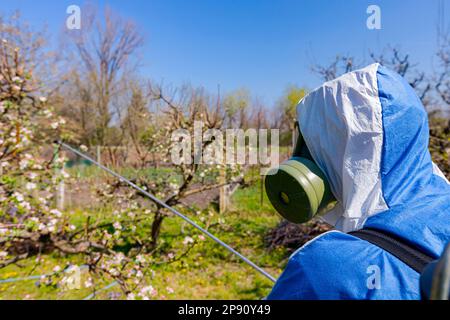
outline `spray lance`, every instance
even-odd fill
[[[154,202],[168,210],[185,221],[219,244],[230,252],[238,257],[257,271],[264,276],[273,282],[277,280],[272,276],[265,270],[254,263],[246,257],[218,238],[183,214],[178,211],[165,203],[129,180],[96,161],[90,157],[81,152],[67,144],[61,141],[55,141],[55,143],[79,156],[84,159],[92,163],[101,169],[105,171],[111,175],[117,178],[122,182],[124,182],[134,189],[138,191],[150,199]]]

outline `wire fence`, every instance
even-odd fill
[[[17,277],[2,279],[0,279],[0,284],[11,283],[25,281],[42,279],[43,278],[50,277],[58,274],[60,272],[52,272],[52,273],[37,275],[32,275],[24,277]],[[74,266],[69,266],[69,267],[63,270],[63,272],[70,272],[71,270]],[[89,267],[86,265],[80,265],[82,266],[77,266],[78,268],[82,269],[86,269]]]
[[[32,275],[24,277],[17,277],[2,279],[0,279],[0,284],[4,284],[11,283],[26,281],[37,280],[42,280],[40,279],[51,277],[58,274],[58,272],[52,272],[52,273],[36,275]],[[108,290],[118,285],[118,281],[113,281],[113,282],[97,290],[96,290],[87,296],[82,299],[83,300],[90,300],[94,298],[101,292],[107,291]],[[62,271],[65,273],[71,272],[71,268],[75,266],[70,266]],[[82,265],[77,267],[80,269],[88,269],[88,265]]]

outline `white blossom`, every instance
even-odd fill
[[[28,190],[32,190],[36,189],[37,185],[35,183],[29,182],[26,184],[26,189]]]
[[[21,201],[23,202],[20,202],[20,204],[22,207],[24,209],[28,211],[29,210],[31,210],[31,206],[29,202],[25,201]]]
[[[194,242],[194,239],[192,237],[186,236],[183,241],[183,244],[186,245]]]
[[[18,83],[22,83],[23,81],[23,79],[17,76],[14,76],[11,80],[14,82]]]
[[[92,278],[89,277],[85,282],[84,284],[86,288],[89,288],[93,286],[93,283]]]
[[[15,192],[14,191],[13,196],[16,200],[20,202],[24,201],[24,197],[21,193],[17,192]]]
[[[29,179],[34,180],[37,176],[37,174],[33,172],[30,172],[28,175]]]
[[[111,268],[113,269],[110,269],[110,274],[113,276],[117,276],[121,273],[115,268]]]
[[[145,258],[144,256],[140,254],[141,255],[137,255],[136,257],[136,261],[141,264],[144,263],[145,263]]]
[[[55,209],[51,209],[53,210],[50,210],[50,213],[58,217],[61,217],[62,215],[62,214],[59,210]]]
[[[22,159],[19,163],[20,169],[23,170],[27,168],[29,164],[29,160],[27,159]]]
[[[48,118],[52,117],[53,113],[49,110],[47,110],[47,109],[43,111],[43,113],[46,118]]]
[[[140,290],[139,295],[144,299],[149,297],[146,295],[154,296],[158,293],[157,292],[151,285],[149,286],[144,287]]]
[[[116,221],[113,225],[113,227],[117,230],[121,230],[122,228],[122,224],[121,226],[120,222]]]

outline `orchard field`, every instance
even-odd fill
[[[260,299],[267,295],[271,287],[271,282],[259,274],[211,240],[203,236],[177,217],[171,216],[166,220],[161,233],[161,246],[158,253],[159,259],[163,260],[170,255],[174,247],[184,252],[175,261],[155,266],[149,280],[157,291],[160,287],[165,292],[162,298],[171,299]],[[275,227],[280,220],[264,195],[263,206],[260,205],[260,190],[258,182],[239,189],[232,196],[229,210],[221,215],[218,211],[216,202],[202,209],[195,208],[195,213],[188,215],[201,225],[209,225],[208,230],[213,233],[274,275],[280,274],[287,257],[287,251],[282,247],[269,250],[265,238],[270,230]],[[115,280],[106,276],[90,276],[86,270],[81,269],[81,288],[65,288],[57,283],[45,284],[55,279],[37,278],[9,283],[0,283],[0,294],[3,299],[82,299],[93,293],[93,288],[102,289]],[[34,257],[23,261],[18,265],[13,265],[0,270],[0,279],[23,277],[49,274],[68,265],[82,265],[83,260],[75,255],[70,257],[54,253],[45,256],[37,266]],[[106,221],[113,215],[114,208],[97,207],[84,211],[79,209],[67,210],[64,214],[76,225],[88,215],[93,218],[98,217]],[[96,293],[96,299],[124,298],[120,288],[115,287]],[[80,179],[78,183],[85,183],[103,173],[96,171]]]

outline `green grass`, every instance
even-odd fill
[[[174,293],[166,296],[167,299],[261,299],[269,293],[272,283],[243,262],[210,239],[200,242],[181,260],[171,264],[165,264],[155,267],[155,275],[150,283],[157,289],[164,289],[169,286],[174,289]],[[286,252],[282,249],[269,251],[264,244],[264,235],[279,222],[279,218],[264,195],[262,207],[260,201],[260,187],[257,183],[247,188],[237,190],[232,198],[230,211],[220,216],[216,213],[213,219],[216,223],[208,230],[214,234],[275,276],[280,273],[285,263]],[[36,280],[0,284],[0,299],[80,299],[91,293],[91,289],[69,290],[65,291],[55,287],[39,287],[35,285]],[[36,267],[33,259],[25,260],[20,266],[14,265],[0,270],[0,279],[38,274],[50,273],[57,264],[62,267],[67,263],[80,263],[81,257],[64,257],[54,254],[44,256],[44,262]],[[168,217],[163,226],[162,235],[163,249],[179,245],[186,236],[199,233],[177,217]],[[112,208],[104,208],[100,211],[90,212],[75,211],[70,215],[75,224],[79,224],[83,219],[83,215],[90,214],[96,217],[107,217]],[[108,298],[111,292],[120,292],[117,287],[99,294],[97,298]],[[111,282],[111,279],[96,279],[96,287],[99,288]],[[191,217],[201,224],[197,217]]]

